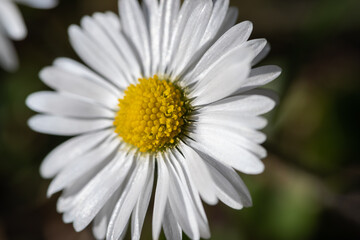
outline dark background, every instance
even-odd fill
[[[268,87],[276,90],[280,96],[280,103],[272,113],[268,115],[269,125],[265,130],[269,140],[264,144],[269,151],[269,155],[264,161],[267,168],[263,174],[256,176],[243,176],[253,197],[254,207],[237,211],[220,204],[214,207],[206,206],[213,239],[238,240],[262,239],[267,240],[360,239],[360,166],[359,161],[360,113],[360,43],[360,0],[301,0],[232,0],[231,4],[240,9],[239,20],[251,20],[254,24],[253,38],[267,38],[272,47],[271,53],[261,64],[277,64],[283,68],[283,74]],[[71,24],[78,24],[82,16],[98,11],[117,10],[117,0],[60,0],[59,6],[52,10],[41,10],[20,6],[28,27],[29,34],[26,40],[15,43],[20,59],[20,69],[12,74],[0,71],[0,240],[67,239],[79,240],[92,239],[90,229],[76,234],[71,225],[63,223],[55,207],[57,196],[47,199],[46,192],[49,181],[41,179],[38,169],[42,160],[50,150],[66,139],[32,132],[26,125],[27,120],[33,113],[24,104],[26,96],[35,91],[46,89],[38,78],[38,73],[43,66],[50,65],[56,57],[66,56],[77,59],[68,42],[67,27]],[[143,231],[142,239],[151,239],[151,211],[150,207]]]

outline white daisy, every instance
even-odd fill
[[[229,0],[187,0],[181,5],[179,0],[143,0],[141,7],[137,0],[119,0],[120,17],[112,13],[96,13],[91,17],[83,17],[81,27],[73,25],[69,29],[70,41],[77,54],[89,67],[68,58],[55,59],[54,65],[41,70],[40,77],[44,83],[55,90],[34,93],[28,97],[27,104],[30,108],[41,113],[31,118],[28,123],[33,130],[43,133],[66,136],[77,136],[60,145],[47,156],[41,167],[41,174],[46,178],[55,177],[48,189],[49,196],[63,189],[57,208],[66,223],[73,222],[75,230],[81,231],[92,222],[93,233],[97,239],[122,239],[131,224],[132,239],[139,239],[144,220],[155,184],[152,221],[153,239],[158,239],[162,227],[167,239],[181,239],[183,230],[191,239],[210,238],[208,223],[201,200],[213,206],[219,200],[237,210],[251,205],[251,198],[245,185],[235,170],[248,174],[260,174],[264,168],[261,158],[266,157],[266,150],[259,145],[265,141],[265,135],[258,131],[266,125],[266,120],[259,116],[271,110],[275,104],[268,91],[255,89],[275,79],[280,73],[279,66],[252,67],[267,54],[269,49],[265,39],[248,40],[253,26],[247,21],[235,25],[238,10],[229,6]]]
[[[8,38],[15,40],[21,40],[25,38],[27,34],[27,30],[20,12],[15,3],[15,2],[30,6],[36,8],[40,8],[45,9],[54,7],[57,3],[57,0],[0,0],[0,66],[6,70],[11,71],[16,69],[18,65],[18,61],[16,53],[14,48],[11,42]]]

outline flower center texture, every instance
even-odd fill
[[[116,115],[114,122],[115,127],[115,131],[125,142],[137,147],[142,152],[155,152],[160,151],[172,146],[175,146],[184,131],[187,124],[187,117],[191,109],[189,102],[184,95],[183,91],[175,84],[166,79],[162,79],[155,75],[152,77],[139,79],[139,83],[135,85],[131,84],[125,91],[125,95],[123,99],[119,99],[119,110]]]

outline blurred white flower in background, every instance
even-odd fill
[[[11,71],[16,70],[18,66],[18,58],[16,52],[12,43],[10,39],[15,40],[23,40],[27,34],[27,30],[22,16],[17,6],[16,7],[16,3],[20,3],[31,7],[43,9],[47,9],[56,6],[58,0],[0,0],[0,66],[6,70]]]

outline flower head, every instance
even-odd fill
[[[162,227],[167,239],[181,239],[183,230],[191,239],[210,238],[210,232],[202,201],[214,205],[220,200],[232,208],[240,209],[251,205],[251,197],[245,185],[235,170],[248,174],[259,174],[265,167],[260,159],[266,157],[266,150],[259,145],[267,138],[258,130],[266,126],[266,120],[259,116],[271,110],[275,104],[268,91],[255,89],[279,77],[280,69],[275,66],[264,66],[253,68],[269,51],[265,39],[248,40],[253,26],[247,21],[234,25],[237,18],[237,9],[229,7],[229,0],[185,0],[182,5],[179,0],[143,0],[141,7],[137,0],[119,0],[120,17],[113,13],[96,13],[91,17],[83,17],[81,27],[73,25],[69,29],[70,41],[77,54],[89,67],[68,58],[57,58],[53,65],[42,70],[39,77],[55,91],[36,92],[28,97],[27,104],[30,108],[41,113],[31,118],[28,123],[33,130],[43,133],[75,137],[60,145],[47,156],[41,167],[41,174],[47,178],[55,177],[48,189],[48,195],[64,190],[56,205],[65,222],[73,222],[75,230],[80,231],[91,223],[94,235],[99,239],[121,239],[131,224],[132,239],[139,239],[143,223],[154,188],[154,201],[152,221],[153,239],[158,239]]]
[[[39,8],[52,8],[57,4],[57,0],[1,0],[0,3],[0,66],[7,70],[13,70],[17,68],[18,62],[16,54],[14,48],[11,43],[7,37],[14,40],[21,40],[25,38],[27,34],[27,31],[23,20],[21,14],[15,4],[15,2],[21,3],[32,7]]]
[[[156,75],[147,79],[139,79],[138,85],[130,85],[125,92],[124,98],[119,100],[119,110],[115,118],[114,124],[116,128],[115,131],[124,141],[138,148],[140,152],[157,152],[176,145],[179,141],[181,134],[185,129],[190,110],[189,104],[182,91],[172,82],[165,79],[161,79]]]

